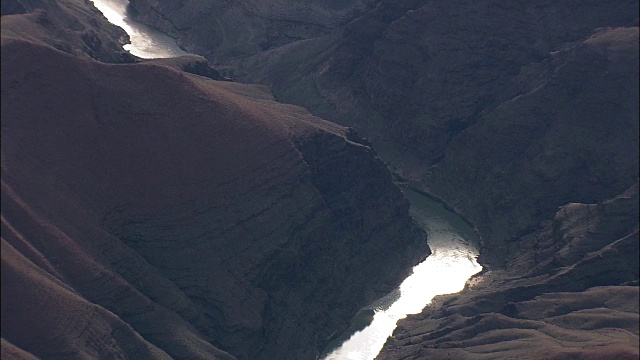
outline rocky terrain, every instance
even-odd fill
[[[532,359],[635,359],[639,357],[640,339],[638,335],[638,132],[638,27],[601,29],[585,39],[566,46],[522,70],[518,77],[521,94],[482,114],[480,121],[462,131],[451,144],[443,160],[429,169],[421,183],[473,220],[484,239],[482,261],[491,271],[483,276],[479,284],[459,296],[443,299],[417,317],[403,322],[381,354],[380,359],[484,359],[507,358]]]
[[[128,35],[121,29],[110,24],[102,15],[89,1],[71,0],[54,1],[42,0],[6,0],[1,3],[1,12],[2,16],[1,29],[3,38],[17,38],[48,45],[65,52],[84,58],[91,58],[110,63],[133,62],[135,58],[123,49],[122,45],[128,42]]]
[[[486,269],[462,294],[440,298],[422,313],[403,321],[379,359],[542,359],[635,359],[639,356],[638,315],[638,106],[638,1],[553,1],[439,0],[298,2],[290,1],[132,1],[140,19],[174,35],[186,49],[204,56],[217,70],[198,57],[143,62],[122,52],[123,33],[111,27],[85,1],[2,1],[2,267],[2,358],[81,358],[277,358],[314,359],[319,349],[343,329],[358,308],[394,286],[410,266],[428,253],[423,235],[407,217],[407,205],[377,153],[395,173],[397,181],[435,196],[473,223],[482,239],[481,262]],[[319,119],[300,107],[279,104],[275,100],[303,106],[315,115],[355,128],[358,132]],[[218,81],[222,75],[255,85]]]
[[[329,31],[294,40],[283,33],[262,50],[242,49],[233,57],[224,48],[196,40],[218,36],[197,25],[173,30],[187,49],[206,48],[204,54],[228,75],[241,81],[262,83],[270,87],[278,100],[304,106],[316,115],[353,127],[363,134],[404,183],[439,198],[474,224],[483,241],[481,262],[489,271],[478,286],[406,322],[380,358],[565,358],[637,358],[638,349],[637,268],[638,224],[637,207],[621,205],[614,215],[592,213],[633,199],[638,178],[638,74],[638,2],[625,0],[536,2],[484,0],[480,1],[379,0],[371,3],[345,23],[339,15]],[[169,1],[134,0],[133,4],[145,15],[156,11],[165,21],[179,20],[198,8],[203,22],[217,22],[220,13],[203,9],[194,0],[166,11]],[[541,311],[552,301],[560,310]],[[257,26],[246,26],[257,34],[265,34]],[[164,23],[140,17],[162,28]]]
[[[255,0],[245,0],[232,2],[220,1],[206,1],[190,0],[178,2],[135,0],[130,3],[137,13],[137,18],[143,22],[152,24],[166,33],[178,38],[183,47],[193,49],[194,53],[203,55],[219,64],[255,54],[293,42],[318,37],[329,33],[334,29],[362,13],[375,2],[371,0],[334,0],[330,1],[314,0],[310,1],[282,0],[269,1]]]
[[[336,13],[337,26],[329,33],[302,40],[288,39],[285,35],[262,52],[244,51],[231,58],[219,55],[223,48],[204,43],[182,42],[189,49],[208,48],[204,53],[213,63],[241,81],[268,84],[278,100],[304,106],[313,113],[354,128],[369,139],[385,161],[411,184],[444,200],[475,223],[485,239],[503,242],[534,230],[542,220],[552,218],[556,208],[570,202],[596,202],[615,196],[637,180],[638,83],[637,79],[638,1],[531,2],[473,1],[377,1],[344,25]],[[202,24],[218,22],[222,13],[205,9],[201,2],[188,2],[165,9],[171,1],[148,2],[136,0],[131,3],[144,14],[157,13],[174,22],[198,11]],[[195,24],[176,32],[180,39],[215,39],[218,34]],[[245,26],[260,34],[257,26]],[[162,23],[150,21],[162,29]]]
[[[39,19],[50,19],[53,24],[66,21],[54,11],[88,5],[80,0],[53,1],[38,9],[13,12],[2,19],[2,359],[39,358],[124,358],[313,359],[330,338],[346,328],[356,310],[396,287],[412,266],[430,253],[423,233],[408,216],[408,204],[375,152],[351,130],[312,116],[302,108],[277,103],[265,86],[250,86],[191,74],[178,69],[200,61],[179,59],[123,64],[135,58],[119,58],[120,63],[110,64],[94,60],[117,60],[123,49],[100,46],[103,55],[80,43],[84,29],[59,28],[68,38],[46,31]],[[82,15],[72,14],[80,23],[85,24]],[[70,48],[58,50],[68,40]]]
[[[438,298],[435,304],[416,316],[402,321],[378,359],[493,359],[502,358],[527,359],[638,359],[640,342],[638,322],[639,302],[638,185],[635,184],[617,197],[597,204],[571,203],[559,209],[555,217],[540,230],[524,237],[512,246],[504,267],[486,273],[475,281],[476,285],[459,295]]]

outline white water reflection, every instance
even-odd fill
[[[382,301],[374,311],[373,321],[364,329],[355,333],[345,342],[326,356],[324,360],[373,360],[379,353],[387,339],[395,329],[397,321],[411,314],[419,313],[437,295],[460,292],[469,278],[483,269],[476,261],[478,254],[476,246],[477,240],[470,227],[456,215],[446,210],[443,206],[420,194],[408,190],[405,194],[411,203],[411,214],[415,221],[427,231],[429,244],[433,253],[423,262],[414,267],[413,272],[401,285],[399,298],[389,306]]]
[[[130,38],[131,43],[124,46],[125,50],[136,56],[149,59],[154,58],[169,58],[182,56],[189,54],[179,48],[174,39],[152,27],[145,25],[134,20],[128,15],[127,8],[129,4],[128,0],[92,0],[94,4],[112,24],[120,27],[126,31]]]

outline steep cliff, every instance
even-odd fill
[[[19,358],[27,352],[40,358],[178,358],[261,359],[284,358],[313,359],[330,336],[348,326],[347,320],[362,306],[395,287],[413,264],[428,254],[425,235],[408,217],[408,206],[382,162],[348,130],[308,114],[304,109],[276,103],[263,87],[220,82],[151,63],[110,65],[65,54],[45,45],[2,36],[2,357]]]

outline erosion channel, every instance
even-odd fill
[[[379,353],[387,339],[394,331],[397,321],[411,314],[419,313],[436,296],[461,291],[470,277],[483,270],[476,260],[478,255],[477,238],[470,226],[456,214],[448,210],[441,204],[421,194],[411,190],[406,190],[405,194],[411,205],[410,213],[413,218],[428,233],[428,243],[433,253],[424,261],[414,267],[413,272],[401,285],[398,289],[363,309],[353,318],[351,328],[328,345],[323,354],[324,360],[365,360],[374,359]],[[153,28],[135,21],[130,17],[127,0],[94,0],[94,4],[111,23],[121,27],[129,34],[131,41],[125,48],[134,55],[144,58],[167,58],[188,55],[179,48],[173,39]]]

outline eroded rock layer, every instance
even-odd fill
[[[2,38],[2,357],[21,358],[26,352],[40,358],[125,358],[314,359],[327,338],[348,326],[348,319],[362,306],[395,287],[411,266],[429,253],[424,234],[408,217],[408,205],[376,154],[345,129],[310,115],[304,109],[278,104],[264,88],[216,81],[155,64],[111,65],[83,59],[13,36]]]

